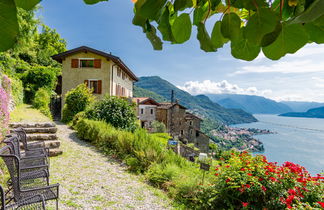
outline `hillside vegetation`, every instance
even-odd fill
[[[256,114],[279,114],[294,111],[287,105],[264,97],[252,95],[229,94],[208,94],[207,96],[213,101],[218,103],[226,108],[232,108],[241,109],[249,113]]]
[[[297,117],[314,118],[324,118],[324,107],[320,107],[318,108],[310,109],[306,112],[290,112],[282,114],[279,116],[293,117]]]

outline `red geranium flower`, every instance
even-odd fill
[[[264,192],[267,190],[266,187],[263,186],[261,187]]]
[[[247,202],[242,202],[242,206],[245,207],[246,207],[250,204]]]
[[[229,177],[227,180],[226,178],[226,183],[230,182],[231,180]]]
[[[254,176],[250,173],[247,173],[248,176]]]
[[[320,201],[316,203],[320,204],[321,207],[324,208],[324,202],[320,202]]]
[[[248,184],[244,185],[248,188],[252,187]]]
[[[245,171],[246,169],[245,168],[241,168],[240,171]]]
[[[269,179],[274,182],[278,180],[277,179],[273,177],[270,177]]]

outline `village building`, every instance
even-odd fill
[[[85,46],[83,46],[52,56],[52,58],[62,64],[62,76],[59,78],[59,82],[57,90],[62,96],[62,106],[64,103],[64,95],[70,90],[76,87],[80,84],[85,83],[89,88],[93,89],[93,93],[97,98],[101,98],[105,95],[127,97],[133,97],[133,83],[139,80],[134,74],[119,57]]]
[[[186,144],[189,143],[193,143],[195,147],[199,148],[203,152],[208,152],[210,139],[207,135],[200,131],[200,127],[202,119],[186,111],[188,109],[177,102],[175,103],[161,103],[157,108],[157,114],[156,119],[166,125],[167,132],[172,136],[177,138]]]
[[[141,127],[150,130],[152,123],[152,122],[156,120],[156,114],[159,103],[154,100],[154,99],[147,97],[142,97],[138,98],[132,98],[132,101],[137,104],[136,112],[137,116],[140,121],[140,123]]]

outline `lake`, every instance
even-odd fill
[[[268,129],[276,133],[275,134],[259,135],[254,137],[263,142],[265,151],[261,153],[267,157],[271,161],[281,164],[287,161],[293,162],[303,166],[313,175],[324,171],[324,119],[306,118],[302,118],[282,117],[274,115],[265,115],[257,114],[259,115],[254,115],[260,122],[245,124],[239,124],[234,127]]]

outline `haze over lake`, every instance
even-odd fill
[[[302,118],[282,117],[274,115],[253,115],[260,121],[255,123],[234,125],[236,127],[267,129],[277,133],[276,134],[262,135],[254,136],[263,142],[265,150],[262,154],[266,156],[271,161],[281,164],[286,161],[290,161],[302,165],[313,175],[324,171],[324,119],[306,118]]]

